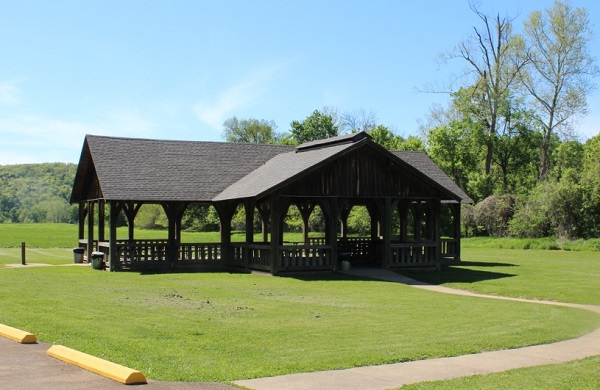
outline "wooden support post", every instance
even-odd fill
[[[442,251],[441,228],[441,202],[438,198],[438,200],[432,200],[430,209],[431,217],[433,220],[433,239],[435,240],[436,250],[436,262],[439,264],[442,260]]]
[[[252,200],[246,200],[244,204],[246,216],[246,246],[244,256],[244,266],[245,270],[249,270],[249,260],[251,255],[251,251],[250,247],[254,241],[254,214],[255,202]]]
[[[392,230],[392,217],[393,211],[392,202],[391,198],[385,198],[384,202],[383,219],[382,227],[383,245],[383,256],[382,267],[388,269],[390,266],[392,258],[391,242]]]
[[[79,205],[79,216],[78,235],[78,239],[80,240],[85,238],[85,220],[87,212],[86,204],[84,202],[80,202]]]
[[[343,207],[341,211],[340,210],[340,215],[339,217],[341,221],[341,225],[340,229],[341,237],[346,238],[347,238],[348,234],[348,218],[350,213],[352,209],[352,205],[346,205],[346,207]]]
[[[408,238],[408,218],[409,204],[405,201],[401,201],[398,205],[398,210],[400,222],[400,239],[402,242],[406,242]]]
[[[413,205],[413,222],[414,226],[413,233],[413,237],[414,241],[420,241],[421,237],[421,227],[422,211],[421,206],[419,202],[418,202]]]
[[[309,219],[315,207],[315,204],[312,204],[307,201],[303,202],[298,202],[296,205],[301,215],[303,223],[302,232],[303,230],[303,241],[304,245],[309,245],[309,235],[308,237],[309,229]]]
[[[172,269],[176,267],[177,261],[179,258],[179,250],[181,239],[181,223],[183,215],[189,203],[182,203],[171,202],[161,204],[168,218],[168,242],[167,261]]]
[[[326,244],[331,247],[331,253],[330,266],[332,271],[336,271],[338,266],[338,249],[337,240],[339,225],[340,206],[337,198],[327,198],[323,204],[326,214]]]
[[[269,208],[271,204],[268,202],[263,202],[255,204],[260,215],[262,224],[262,242],[267,243],[269,240],[269,228],[270,212]]]
[[[377,241],[378,239],[378,224],[377,207],[373,204],[369,206],[368,205],[367,209],[369,213],[370,221],[370,232],[371,240],[373,241]]]
[[[453,217],[453,237],[455,241],[455,255],[454,259],[457,261],[461,261],[461,203],[453,204],[450,205]]]
[[[27,243],[23,242],[21,244],[21,263],[22,265],[26,265],[26,244]]]
[[[99,200],[98,203],[98,239],[100,242],[105,241],[105,201],[103,200]]]
[[[116,248],[117,232],[117,226],[118,216],[121,209],[119,204],[115,201],[111,201],[110,204],[109,227],[109,271],[113,272],[121,268],[120,259],[119,255]]]
[[[271,217],[270,215],[271,225],[270,259],[270,264],[271,272],[274,276],[277,273],[280,256],[280,246],[282,243],[282,228],[281,203],[278,196],[274,195],[271,200],[270,205]]]
[[[236,208],[236,204],[229,202],[223,202],[214,204],[216,210],[219,217],[220,225],[221,258],[221,259],[225,265],[230,264],[231,260],[230,254],[231,232],[231,221]]]
[[[90,201],[88,204],[88,211],[87,215],[88,221],[88,232],[87,252],[88,262],[91,262],[92,253],[94,252],[94,214],[94,202]]]

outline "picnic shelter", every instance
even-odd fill
[[[79,204],[79,244],[88,253],[103,251],[108,269],[112,271],[127,269],[209,269],[220,268],[243,271],[258,270],[276,274],[337,270],[345,260],[354,266],[380,267],[389,269],[437,266],[460,262],[460,221],[461,203],[473,202],[424,152],[404,151],[389,151],[378,145],[365,131],[307,143],[298,146],[122,138],[89,135],[85,137],[70,201]],[[210,205],[216,209],[220,222],[220,243],[182,243],[181,236],[183,215],[191,204]],[[162,240],[137,239],[135,235],[135,217],[143,204],[161,204],[168,219],[168,231]],[[370,217],[370,235],[363,237],[348,235],[348,219],[353,207],[365,207]],[[299,242],[284,242],[284,221],[291,205],[298,207],[303,224],[303,239]],[[244,207],[246,218],[245,242],[232,242],[232,218],[239,206]],[[309,237],[309,218],[318,206],[325,218],[325,233],[319,237]],[[128,229],[128,236],[117,238],[117,224],[124,215]],[[260,232],[254,232],[255,215],[261,222]]]

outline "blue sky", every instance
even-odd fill
[[[0,165],[60,161],[77,163],[85,134],[171,139],[221,141],[222,122],[231,117],[274,120],[280,132],[289,130],[292,120],[301,120],[326,105],[344,112],[363,110],[375,113],[379,122],[403,136],[418,135],[418,121],[426,117],[433,103],[446,105],[447,96],[417,92],[430,84],[447,82],[465,65],[459,62],[442,65],[436,58],[467,37],[479,20],[469,9],[467,0],[269,1],[153,1],[149,0],[55,1],[4,0],[0,17]],[[551,7],[552,0],[481,0],[480,10],[514,16],[518,31],[530,11]],[[600,132],[600,92],[589,97],[589,115],[578,122],[582,141]],[[571,4],[587,8],[593,24],[600,22],[600,1],[574,0]],[[595,36],[591,54],[600,55],[600,36]]]

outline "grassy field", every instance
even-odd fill
[[[397,284],[344,278],[340,276],[317,278],[288,278],[223,273],[187,274],[147,274],[98,272],[86,267],[44,267],[0,270],[0,322],[36,333],[42,341],[64,345],[138,369],[153,379],[184,381],[219,381],[405,361],[546,343],[580,335],[600,325],[600,316],[576,309],[438,294]]]
[[[434,284],[438,284],[487,294],[600,305],[600,252],[578,251],[496,249],[467,247],[463,249],[461,266],[453,266],[441,272],[417,273],[406,273],[408,276]]]
[[[436,390],[473,389],[484,390],[513,389],[528,390],[549,389],[560,390],[587,389],[591,390],[600,388],[600,355],[589,358],[557,365],[550,365],[512,370],[504,372],[486,375],[482,375],[460,378],[454,380],[429,382],[403,386],[402,390]]]
[[[600,325],[600,316],[574,309],[438,294],[401,285],[335,276],[315,278],[287,278],[219,273],[177,274],[110,273],[94,271],[87,267],[31,267],[14,269],[0,268],[0,322],[37,333],[41,340],[75,348],[140,370],[153,379],[185,381],[223,381],[272,375],[397,362],[546,343],[580,335]],[[465,243],[462,265],[438,272],[411,274],[414,278],[484,293],[582,303],[600,304],[598,277],[600,273],[600,251],[489,249],[499,243],[475,241]],[[20,241],[28,242],[27,258],[29,263],[70,264],[78,230],[73,225],[0,225],[0,266],[20,262]],[[571,383],[573,389],[597,379],[597,358],[548,368],[541,367],[482,377],[424,385],[445,388],[524,388],[538,383],[551,372],[557,383]],[[185,232],[184,241],[218,241],[218,235]],[[138,237],[164,238],[165,232],[141,231]]]

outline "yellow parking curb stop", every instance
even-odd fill
[[[147,383],[145,376],[140,372],[100,358],[59,345],[54,345],[47,350],[47,355],[103,376],[114,380],[124,384],[142,384]]]
[[[31,333],[20,330],[6,325],[0,324],[0,335],[4,337],[8,338],[19,343],[30,344],[37,343],[37,339],[36,335]]]

